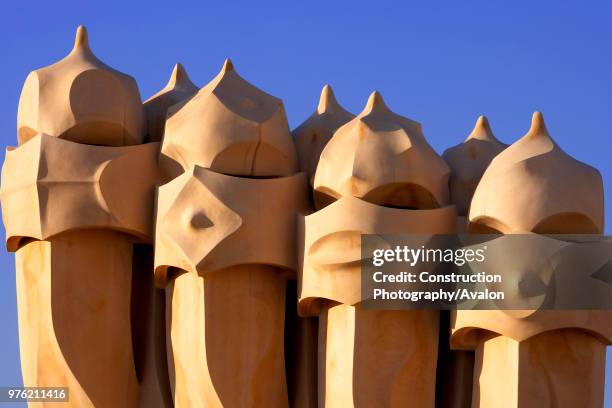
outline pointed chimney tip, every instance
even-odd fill
[[[485,115],[480,115],[477,120],[474,130],[477,130],[484,131],[488,137],[492,135],[492,131],[488,119]]]
[[[77,28],[76,32],[74,45],[74,49],[87,48],[89,47],[88,34],[86,27],[83,25],[79,25]]]
[[[375,90],[369,97],[365,108],[363,113],[369,113],[377,111],[384,111],[389,109],[386,105],[382,96],[379,92]]]
[[[543,115],[540,111],[535,111],[532,116],[531,126],[528,133],[532,136],[541,135],[548,135],[548,130],[547,130]]]
[[[175,83],[181,81],[187,77],[186,71],[181,63],[177,62],[174,66],[172,72],[170,80]]]
[[[329,84],[325,84],[322,89],[317,109],[317,113],[321,114],[325,112],[333,110],[338,104],[336,99],[332,88]]]
[[[227,73],[235,70],[234,67],[234,65],[230,58],[226,58],[223,64],[222,71],[223,73]]]
[[[475,139],[486,141],[498,141],[493,132],[487,117],[484,115],[480,115],[477,120],[475,125],[472,131],[465,140],[465,142],[470,140]]]

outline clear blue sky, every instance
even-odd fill
[[[486,113],[498,138],[509,144],[527,131],[533,110],[542,110],[551,134],[569,154],[598,168],[603,175],[606,192],[606,219],[611,217],[612,177],[612,2],[513,1],[415,2],[371,2],[295,1],[277,2],[178,2],[84,1],[64,2],[6,1],[0,7],[0,140],[2,145],[16,145],[16,109],[22,84],[29,71],[57,61],[70,50],[77,24],[87,25],[93,51],[108,64],[137,78],[143,100],[165,85],[174,62],[181,61],[196,84],[203,85],[217,73],[226,57],[232,58],[239,73],[259,87],[283,99],[292,128],[314,111],[321,86],[330,82],[340,102],[355,114],[361,110],[370,91],[379,89],[392,109],[422,123],[427,139],[439,152],[465,139],[478,115]],[[13,254],[0,253],[0,386],[20,383]],[[607,405],[612,406],[612,357],[608,360]]]

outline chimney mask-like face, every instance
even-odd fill
[[[365,110],[358,116],[337,130],[324,149],[316,171],[314,186],[315,207],[319,210],[304,218],[304,238],[303,247],[299,294],[299,311],[305,315],[317,315],[323,303],[328,301],[351,305],[361,302],[361,280],[360,271],[362,258],[361,234],[423,234],[425,240],[433,234],[450,234],[456,231],[456,212],[454,206],[448,206],[448,167],[426,142],[419,124],[390,112],[376,91],[371,95]]]
[[[299,311],[305,315],[317,315],[322,301],[326,300],[353,305],[361,302],[361,280],[360,267],[362,259],[361,234],[397,234],[408,233],[422,235],[424,240],[434,234],[447,234],[455,232],[456,214],[454,206],[447,206],[442,208],[419,211],[410,211],[376,205],[354,197],[343,197],[326,207],[303,218],[304,236],[302,263],[299,296]],[[379,248],[384,248],[383,242]]]
[[[79,143],[106,146],[120,146],[140,144],[143,138],[143,110],[137,84],[133,78],[107,66],[95,56],[89,47],[86,29],[81,26],[77,31],[74,48],[64,59],[50,66],[31,72],[26,79],[20,97],[18,112],[18,140],[20,145],[41,133]]]
[[[504,299],[467,301],[477,309],[494,310],[499,309],[503,313],[518,318],[526,318],[539,310],[545,303],[551,301],[550,296],[554,290],[554,267],[551,261],[553,255],[569,244],[550,237],[533,234],[526,234],[516,235],[491,235],[487,241],[480,242],[473,249],[486,247],[486,255],[482,262],[469,264],[472,272],[476,274],[483,272],[490,274],[498,274],[502,276],[501,282],[482,283],[478,284],[492,291],[499,291],[504,293]],[[462,306],[466,308],[470,305],[466,303]],[[521,256],[517,257],[518,252]]]
[[[297,170],[297,158],[294,144],[289,129],[282,101],[262,91],[250,84],[236,73],[230,61],[227,60],[220,74],[191,98],[168,109],[160,164],[167,175],[173,177],[195,165],[207,168],[219,173],[242,177],[280,177],[294,174]]]
[[[603,189],[601,177],[597,170],[568,156],[550,137],[545,127],[541,114],[537,112],[534,116],[531,129],[526,135],[493,159],[482,178],[473,197],[469,214],[470,232],[512,233],[529,232],[544,234],[597,234],[603,232]]]
[[[448,190],[449,168],[426,141],[422,133],[420,124],[391,112],[385,105],[379,93],[375,92],[371,96],[365,109],[361,114],[337,130],[322,152],[314,180],[315,207],[321,208],[341,197],[353,196],[375,204],[396,208],[415,209],[430,209],[444,206],[449,203]]]
[[[75,143],[39,133],[35,138],[16,148],[7,149],[2,175],[0,194],[8,251],[16,251],[26,242],[33,239],[46,240],[65,232],[84,229],[105,229],[125,232],[145,242],[152,242],[152,221],[150,215],[153,209],[153,193],[158,180],[157,159],[159,144],[150,144],[134,146],[108,147],[94,146]]]
[[[491,273],[499,273],[503,280],[498,289],[491,285],[491,290],[504,290],[508,297],[497,306],[525,305],[524,310],[460,310],[453,315],[451,344],[455,347],[473,348],[482,340],[483,332],[492,332],[521,341],[547,331],[568,328],[579,328],[610,339],[612,335],[608,311],[578,310],[570,303],[576,287],[590,287],[593,295],[610,293],[610,283],[599,282],[597,261],[605,262],[600,256],[610,254],[609,250],[598,248],[602,243],[575,243],[571,234],[600,234],[603,230],[603,189],[600,175],[595,169],[570,157],[550,138],[540,113],[536,112],[533,117],[532,126],[528,133],[493,159],[477,187],[469,212],[469,232],[476,233],[511,234],[494,239],[489,243],[489,266],[483,265]],[[595,252],[587,258],[594,262],[584,262],[585,251]],[[560,234],[551,236],[543,236],[537,234]],[[576,258],[582,260],[577,268]],[[565,310],[546,310],[555,307]],[[575,254],[579,247],[582,254]]]
[[[471,306],[477,309],[492,310],[499,310],[505,314],[518,318],[526,318],[544,310],[609,309],[612,305],[612,242],[590,235],[542,235],[529,233],[525,234],[492,235],[483,240],[484,236],[478,237],[479,245],[474,247],[466,246],[475,249],[486,246],[486,255],[483,261],[469,264],[473,273],[502,274],[501,282],[484,283],[479,284],[491,291],[504,291],[504,299],[468,301],[461,308]]]
[[[172,277],[169,271],[180,270],[202,275],[236,265],[251,264],[269,265],[292,271],[296,269],[295,243],[297,214],[308,211],[308,201],[305,176],[302,172],[286,178],[255,179],[228,176],[197,166],[158,189],[156,233],[155,274],[158,285],[163,286]]]
[[[568,328],[581,329],[611,341],[612,337],[612,327],[609,323],[612,298],[611,259],[610,242],[577,235],[544,236],[530,233],[491,236],[489,242],[480,242],[479,246],[487,245],[487,255],[482,263],[470,264],[473,273],[501,274],[500,283],[479,283],[478,290],[503,291],[504,299],[485,301],[479,300],[464,302],[462,309],[472,307],[476,310],[459,310],[453,312],[451,345],[457,348],[473,349],[493,333],[521,341],[548,331]]]

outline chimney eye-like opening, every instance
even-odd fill
[[[494,218],[490,217],[479,217],[469,223],[468,228],[468,233],[473,234],[503,234],[512,232],[505,224],[498,220]]]
[[[321,188],[323,189],[318,189],[314,190],[313,195],[313,199],[315,207],[318,211],[332,204],[339,199],[336,193],[326,188]]]
[[[423,210],[439,208],[440,205],[432,193],[425,188],[417,184],[411,183],[391,183],[376,188],[370,191],[362,197],[363,200],[377,205],[391,208],[417,210]]]
[[[423,210],[440,208],[439,203],[431,192],[422,186],[412,183],[389,183],[371,190],[362,196],[355,196],[362,200],[376,205],[390,208],[412,210]],[[319,210],[337,201],[342,195],[328,188],[320,187],[314,191],[314,196],[315,208]]]
[[[531,231],[537,234],[599,234],[602,232],[589,217],[583,214],[572,212],[567,212],[563,213],[559,213],[541,220]]]

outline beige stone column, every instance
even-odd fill
[[[368,407],[375,406],[404,407],[433,407],[435,402],[436,361],[438,345],[439,313],[435,311],[404,311],[372,310],[362,307],[360,287],[361,234],[387,234],[410,233],[419,234],[454,233],[456,226],[456,212],[453,206],[448,206],[448,167],[426,142],[420,124],[391,112],[385,105],[379,93],[375,92],[371,96],[363,112],[337,130],[322,151],[314,179],[314,199],[318,211],[304,218],[304,233],[299,280],[299,312],[305,316],[319,316],[319,407]]]
[[[308,175],[309,192],[312,207],[314,177],[321,153],[337,129],[352,119],[354,115],[343,108],[338,102],[330,85],[326,84],[322,89],[316,110],[302,123],[292,131],[296,145],[300,169]],[[295,335],[295,363],[288,374],[288,378],[294,380],[294,397],[291,406],[298,407],[317,407],[317,357],[319,324],[318,317],[305,317],[297,316],[298,321]]]
[[[74,48],[67,57],[52,65],[30,73],[23,87],[18,110],[18,147],[8,149],[2,171],[1,195],[3,218],[7,234],[7,250],[16,252],[17,286],[21,358],[24,386],[68,386],[70,407],[134,407],[138,404],[139,390],[134,363],[131,318],[132,249],[134,242],[151,242],[154,188],[157,178],[156,144],[141,145],[143,120],[140,96],[134,79],[113,69],[98,60],[90,49],[85,28],[78,27]]]
[[[150,239],[152,199],[156,174],[156,146],[110,147],[87,146],[39,134],[17,149],[8,151],[3,169],[1,194],[8,249],[17,252],[17,281],[22,367],[25,386],[70,386],[70,402],[75,406],[117,406],[117,401],[126,406],[134,406],[139,398],[133,356],[131,322],[132,243]],[[138,174],[130,170],[133,165],[138,166]]]
[[[132,312],[133,334],[137,373],[141,388],[139,406],[148,408],[173,406],[169,377],[166,347],[165,290],[156,287],[154,280],[154,245],[136,245],[134,249],[133,272],[134,279],[132,293]],[[143,103],[146,122],[144,140],[150,142],[158,142],[162,140],[168,108],[193,96],[199,89],[192,83],[182,64],[178,63],[174,66],[167,84]]]
[[[605,347],[611,341],[612,313],[605,311],[546,311],[542,310],[516,311],[493,310],[481,311],[458,311],[453,314],[451,344],[456,349],[471,349],[476,351],[472,407],[479,407],[602,407],[603,401]],[[599,234],[603,232],[603,191],[601,177],[597,170],[570,157],[553,141],[547,131],[541,113],[535,112],[531,128],[527,134],[493,159],[478,185],[472,201],[469,215],[470,231],[502,234],[525,233],[548,234],[566,234],[570,233]],[[508,282],[516,282],[533,271],[520,268],[520,262],[529,256],[525,251],[520,258],[508,259],[507,268],[497,273],[507,273]],[[562,241],[562,237],[548,239]]]
[[[486,169],[494,157],[504,150],[506,146],[497,139],[493,133],[486,116],[479,116],[474,128],[464,142],[445,150],[442,156],[451,170],[449,183],[451,202],[456,206],[458,214],[457,233],[467,233],[467,218],[472,197],[477,185]],[[444,408],[459,408],[471,406],[473,369],[474,363],[474,352],[463,350],[450,350],[450,335],[449,318],[450,312],[442,310],[443,320],[440,349],[438,360],[437,404]]]
[[[158,285],[166,288],[166,316],[168,349],[171,383],[176,406],[205,406],[288,407],[284,352],[284,324],[286,279],[296,272],[295,246],[297,214],[308,210],[306,175],[297,172],[297,158],[281,101],[255,88],[236,73],[230,61],[226,61],[220,74],[190,99],[169,109],[160,161],[169,181],[158,189],[155,271]]]
[[[69,387],[70,406],[116,406],[135,407],[138,399],[138,389],[133,360],[130,322],[131,244],[122,233],[111,231],[86,230],[77,232],[68,232],[44,241],[32,241],[18,250],[16,256],[20,350],[24,386]]]

